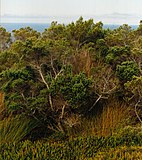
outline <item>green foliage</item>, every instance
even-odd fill
[[[140,97],[138,96],[142,95],[142,76],[139,77],[135,76],[134,76],[132,80],[127,82],[126,84],[125,82],[125,88],[132,93],[133,93],[133,95],[137,96],[135,97]]]
[[[29,27],[24,27],[26,28],[21,28],[18,30],[13,30],[14,38],[17,40],[25,41],[27,38],[33,37],[38,38],[40,35],[40,33],[33,29]]]
[[[123,24],[123,25],[118,28],[117,28],[113,30],[107,30],[105,38],[106,44],[110,47],[118,46],[120,47],[124,47],[131,44],[133,40],[134,36],[132,28],[126,24]]]
[[[126,96],[126,100],[130,103],[131,103],[131,105],[135,106],[135,113],[137,116],[137,117],[141,123],[141,111],[142,111],[141,107],[142,101],[141,102],[142,98],[142,76],[139,77],[135,76],[134,76],[132,80],[125,83],[124,85],[126,92],[125,91]]]
[[[130,54],[130,48],[128,46],[124,47],[121,47],[116,46],[109,48],[107,56],[106,54],[106,58],[105,58],[107,63],[115,65],[113,64],[117,65],[116,64],[126,60]]]
[[[101,56],[104,57],[107,55],[109,47],[108,49],[108,45],[107,47],[105,40],[103,39],[98,39],[96,43],[96,48],[99,53],[100,53],[100,57],[98,58],[101,58]]]
[[[124,159],[122,160],[127,159],[127,160],[132,159],[142,159],[142,155],[141,152],[142,148],[140,147],[128,147],[124,146],[122,147],[118,147],[107,150],[101,151],[98,153],[97,152],[96,159],[110,159],[114,160],[115,159],[120,160]],[[92,159],[93,158],[89,159],[92,160]]]
[[[54,40],[58,40],[64,38],[65,38],[66,29],[65,31],[66,28],[64,24],[59,24],[56,22],[52,22],[49,28],[47,29],[45,29],[45,30],[42,34],[43,39],[50,39],[56,41]]]
[[[88,79],[84,73],[81,73],[77,75],[73,75],[72,71],[69,66],[65,71],[65,73],[60,76],[54,81],[53,82],[51,86],[51,90],[52,94],[56,94],[55,93],[63,95],[63,96],[67,101],[73,108],[77,108],[78,107],[86,101],[89,96],[91,88],[92,81],[89,77]]]
[[[28,38],[24,41],[25,42],[19,40],[15,41],[12,45],[12,47],[11,47],[13,52],[16,52],[19,57],[20,61],[30,61],[28,62],[40,61],[40,60],[43,56],[48,55],[49,52],[48,51],[45,41],[41,40],[42,39],[37,39],[34,37],[30,37]]]
[[[0,53],[0,73],[5,70],[11,68],[11,66],[16,64],[19,60],[16,54],[15,53],[11,53],[11,52],[7,50],[6,52],[6,50],[1,52]]]
[[[140,23],[139,26],[136,31],[136,32],[138,35],[142,35],[142,24],[140,19]]]
[[[137,76],[139,73],[139,69],[136,63],[132,61],[126,61],[124,62],[123,62],[119,65],[117,65],[116,72],[116,73],[120,80],[128,81],[132,80],[133,76]]]
[[[13,117],[11,116],[0,121],[0,142],[3,143],[9,143],[18,142],[22,140],[27,136],[28,136],[33,129],[37,126],[37,122],[32,120],[28,118],[28,119],[24,117],[18,115],[18,116]]]
[[[11,41],[11,33],[7,32],[6,29],[0,26],[0,51],[7,49],[10,45]]]
[[[80,47],[79,48],[85,44],[89,43],[91,42],[96,43],[97,40],[101,38],[103,38],[104,34],[102,27],[104,25],[100,22],[99,22],[95,24],[94,23],[92,19],[91,19],[87,21],[83,21],[83,18],[81,17],[75,22],[77,23],[72,23],[67,26],[67,31],[69,35],[68,37],[71,38],[68,40],[70,40],[72,45],[76,44],[76,47]],[[72,41],[73,40],[75,41]]]
[[[122,157],[128,158],[135,153],[139,154],[136,156],[141,157],[140,155],[141,147],[138,147],[138,145],[141,146],[142,142],[140,138],[138,142],[137,136],[136,135],[133,139],[129,140],[127,139],[129,138],[123,139],[123,137],[110,137],[106,138],[102,137],[99,138],[95,137],[89,137],[85,138],[79,137],[76,139],[71,140],[67,141],[56,142],[40,141],[33,142],[33,143],[29,141],[25,141],[18,143],[8,143],[0,144],[0,158],[3,159],[10,159],[14,160],[23,159],[50,159],[55,160],[59,159],[68,160],[68,159],[72,160],[76,159],[80,160],[89,159],[100,159],[101,157],[105,157],[110,158],[111,156],[115,156],[118,158],[124,158]],[[111,152],[114,151],[114,147],[116,147],[118,152],[114,154]],[[126,155],[122,154],[123,152],[128,153],[130,154],[127,155],[126,153]],[[120,151],[118,148],[122,148]],[[110,151],[108,152],[105,151]]]
[[[22,28],[18,30],[14,30],[13,33],[14,39],[4,28],[0,27],[1,48],[0,49],[0,91],[2,91],[4,96],[5,113],[1,113],[3,118],[9,114],[28,117],[30,116],[32,120],[38,120],[41,126],[38,126],[43,136],[47,129],[53,133],[58,131],[66,133],[67,120],[73,117],[77,117],[79,113],[85,113],[84,116],[89,116],[89,110],[92,110],[92,116],[96,116],[96,111],[101,113],[101,108],[111,100],[113,102],[112,106],[114,107],[117,94],[122,88],[123,96],[127,93],[135,99],[135,101],[141,98],[141,70],[142,52],[141,23],[137,30],[132,30],[131,27],[125,24],[114,30],[104,29],[102,22],[94,23],[92,19],[85,20],[81,16],[78,20],[67,25],[52,22],[51,26],[42,33],[40,33],[29,27]],[[119,80],[121,86],[117,85]],[[72,129],[76,127],[71,124]],[[120,99],[119,101],[120,105],[122,103]],[[114,126],[114,120],[111,125]],[[107,115],[106,121],[109,119]],[[105,120],[103,116],[101,120]],[[107,108],[110,112],[110,107]],[[38,129],[37,128],[35,132],[36,134]]]
[[[10,111],[19,110],[23,108],[23,107],[27,105],[28,104],[24,103],[25,101],[24,99],[28,97],[30,94],[30,90],[33,84],[33,82],[35,82],[34,78],[34,73],[32,69],[32,68],[27,66],[21,69],[17,70],[12,69],[4,71],[0,74],[3,85],[1,89],[5,94],[5,102]]]

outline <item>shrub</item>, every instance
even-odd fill
[[[115,47],[110,47],[108,51],[108,53],[105,58],[106,62],[115,66],[119,63],[125,60],[126,60],[130,53],[130,48],[128,46],[124,47],[113,46]]]
[[[132,80],[133,76],[137,76],[139,73],[139,69],[136,63],[132,61],[124,61],[126,62],[122,62],[119,66],[118,64],[116,68],[116,73],[120,80],[124,81],[128,81]]]
[[[14,143],[1,143],[0,146],[0,159],[9,159],[13,160],[24,159],[36,159],[40,160],[44,159],[49,160],[68,160],[68,159],[72,160],[77,159],[75,160],[94,159],[101,159],[103,157],[107,157],[107,159],[115,157],[117,157],[117,159],[125,157],[125,159],[130,158],[131,154],[134,158],[134,153],[137,153],[137,157],[141,157],[141,147],[136,146],[142,144],[142,138],[138,143],[133,139],[127,143],[125,142],[128,140],[122,141],[123,137],[110,137],[106,138],[102,137],[89,137],[85,138],[79,137],[78,138],[67,141],[58,142],[38,141],[35,142],[25,141],[18,143],[12,142]],[[131,145],[133,141],[133,148]],[[116,147],[115,149],[113,148]]]
[[[51,91],[52,95],[59,94],[63,95],[64,99],[74,108],[77,108],[82,105],[86,101],[89,96],[92,82],[92,79],[87,77],[84,73],[80,73],[76,75],[73,75],[72,70],[71,68],[67,68],[67,69],[64,74],[64,75],[59,76],[56,80],[52,82],[51,87]]]

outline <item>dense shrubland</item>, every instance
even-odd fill
[[[5,143],[1,145],[0,146],[0,158],[8,160],[9,159],[13,160],[24,159],[36,159],[43,160],[41,159],[58,160],[69,160],[67,159],[72,160],[76,159],[77,160],[88,160],[88,159],[92,160],[96,159],[97,160],[111,159],[113,160],[118,159],[122,160],[123,159],[131,160],[132,159],[136,159],[140,160],[142,157],[142,149],[141,144],[142,146],[142,134],[139,129],[132,129],[131,127],[127,127],[121,132],[114,136],[106,137],[108,138],[100,137],[80,137],[73,139],[67,140],[65,139],[61,141],[55,142],[55,137],[53,142],[50,137],[50,140],[38,141],[32,143],[31,141],[26,141],[18,143],[18,144],[14,142],[12,143]]]
[[[18,142],[25,139],[34,140],[52,137],[62,139],[62,136],[68,139],[78,136],[84,137],[89,136],[101,136],[105,137],[115,134],[127,125],[137,126],[142,124],[142,34],[142,24],[135,30],[125,24],[114,30],[104,29],[102,22],[94,23],[92,19],[84,21],[82,17],[75,22],[65,25],[52,22],[51,26],[42,33],[40,33],[29,27],[19,29],[9,33],[2,27],[0,27],[0,89],[1,93],[0,102],[0,134],[1,142]]]

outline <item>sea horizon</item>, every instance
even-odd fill
[[[17,22],[12,22],[14,23],[10,22],[2,23],[4,22],[0,23],[0,26],[4,27],[8,32],[12,32],[13,30],[17,30],[21,28],[29,27],[34,28],[32,29],[39,31],[37,32],[42,32],[46,29],[50,27],[51,23],[35,23],[31,22],[33,23],[29,23],[23,22],[25,23],[21,22],[23,23]],[[103,28],[106,29],[115,29],[123,25],[121,24],[103,24]],[[131,26],[132,29],[137,29],[139,25],[133,25],[127,24],[130,26]],[[59,24],[63,24],[67,25],[68,24],[62,23]]]

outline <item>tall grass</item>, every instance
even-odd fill
[[[9,116],[9,117],[4,119],[0,121],[0,142],[18,142],[20,141],[27,136],[30,132],[36,125],[36,123],[35,122],[30,120],[31,119],[27,119],[24,117],[19,116],[13,117],[14,116]]]
[[[118,101],[112,101],[112,102],[103,107],[102,113],[93,118],[88,120],[88,121],[84,122],[84,126],[86,126],[84,130],[86,132],[87,130],[88,134],[100,136],[109,136],[116,132],[120,128],[122,128],[127,125],[127,124],[129,120],[129,111],[130,111],[129,107],[125,104]]]
[[[84,118],[80,119],[80,122],[78,122],[78,126],[74,129],[71,130],[73,131],[69,133],[72,134],[69,136],[73,136],[73,137],[78,135],[85,136],[104,136],[106,137],[112,135],[118,131],[125,126],[129,124],[130,116],[130,107],[123,103],[116,100],[112,100],[111,102],[107,104],[103,107],[102,112],[90,118]]]
[[[2,93],[0,91],[0,120],[2,117],[2,113],[4,109],[4,97]]]

